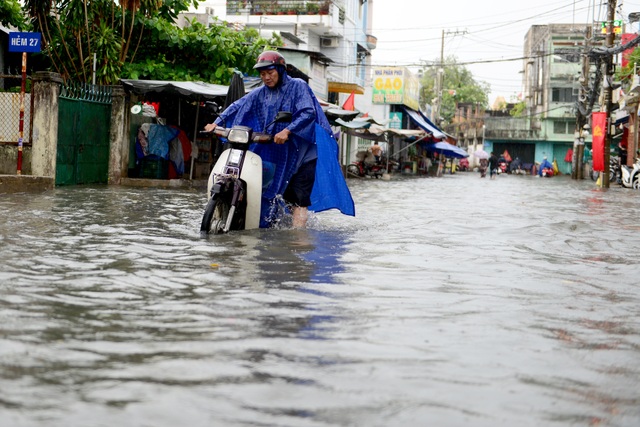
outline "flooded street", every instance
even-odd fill
[[[41,194],[0,194],[0,427],[177,426],[621,426],[640,426],[640,193],[614,185],[608,190],[597,189],[592,181],[502,175],[493,181],[470,172],[438,178],[395,178],[391,180],[348,180],[356,205],[356,218],[325,211],[313,217],[308,230],[258,230],[201,238],[198,231],[206,197],[203,190],[112,187],[68,187]]]

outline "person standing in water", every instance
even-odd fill
[[[311,193],[320,192],[317,211],[336,208],[349,215],[355,215],[354,205],[342,174],[331,173],[337,166],[337,158],[323,153],[332,151],[331,141],[326,139],[326,133],[332,135],[330,126],[315,96],[307,83],[300,79],[290,77],[286,71],[286,62],[283,56],[275,51],[266,51],[260,54],[254,67],[259,73],[263,85],[231,104],[214,122],[205,126],[204,130],[210,132],[223,123],[229,127],[239,125],[248,126],[257,131],[274,133],[274,144],[255,144],[250,148],[265,161],[275,164],[275,174],[272,183],[263,192],[260,227],[269,227],[275,219],[274,204],[277,195],[281,195],[291,208],[294,229],[306,227],[309,207],[313,204]],[[279,111],[287,111],[293,114],[291,123],[276,123],[273,129],[266,129],[267,125],[272,122]],[[317,166],[319,159],[319,152],[317,142],[321,143],[323,168],[319,171],[320,185],[316,186]]]

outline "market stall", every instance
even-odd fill
[[[224,104],[230,90],[229,86],[198,82],[184,82],[149,80],[135,80],[123,79],[122,83],[125,89],[131,96],[131,142],[129,172],[130,177],[141,178],[157,178],[162,179],[187,177],[191,179],[201,179],[207,177],[215,158],[215,148],[210,137],[199,137],[198,132],[207,123],[212,122]],[[260,85],[260,79],[248,78],[244,80],[245,93]],[[149,105],[154,107],[155,113],[149,109]]]

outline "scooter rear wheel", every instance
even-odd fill
[[[347,170],[348,174],[355,176],[361,176],[359,167],[358,166],[354,164],[350,164],[349,166],[348,164]]]
[[[230,204],[226,201],[219,197],[213,196],[209,201],[206,206],[201,225],[201,232],[209,234],[220,234],[224,233],[224,227],[226,224],[230,208]]]

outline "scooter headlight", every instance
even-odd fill
[[[228,137],[227,137],[230,142],[236,143],[245,144],[249,143],[249,131],[244,129],[238,129],[234,128],[230,130]]]

